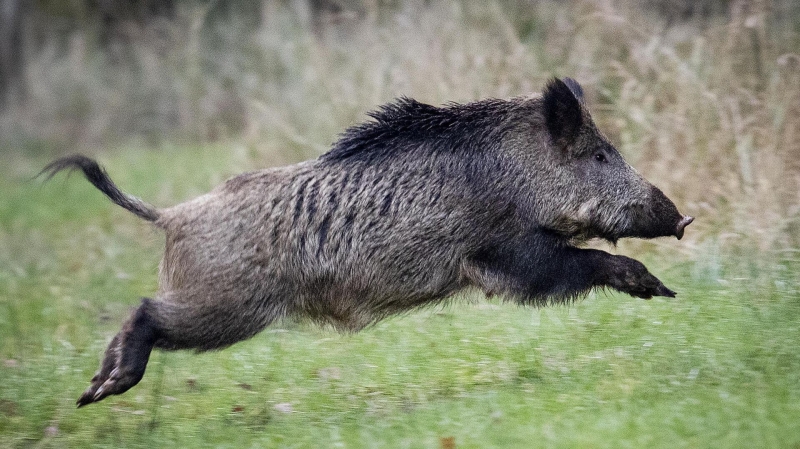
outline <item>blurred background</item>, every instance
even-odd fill
[[[1,0],[0,5],[0,151],[7,154],[51,156],[74,151],[93,153],[134,146],[158,149],[162,145],[236,144],[244,147],[253,167],[283,164],[314,157],[325,151],[344,128],[365,119],[364,112],[403,94],[430,103],[523,95],[539,91],[550,76],[572,76],[583,84],[596,119],[633,165],[700,217],[687,237],[706,231],[724,231],[721,240],[746,236],[761,249],[797,248],[800,229],[800,3],[792,0],[517,0],[487,2],[347,0],[251,0],[238,2],[187,0],[93,0],[47,1]]]
[[[0,0],[0,447],[202,447],[529,447],[534,440],[546,447],[800,447],[800,170],[800,2],[793,0],[394,0]],[[142,383],[127,394],[75,411],[74,402],[97,367],[99,356],[139,298],[154,292],[163,236],[116,206],[82,179],[61,177],[45,185],[31,178],[54,157],[78,151],[98,158],[121,188],[162,208],[203,193],[226,178],[243,171],[298,162],[324,153],[346,127],[366,120],[365,112],[402,94],[432,104],[537,93],[552,76],[572,76],[583,85],[595,121],[633,166],[671,197],[683,213],[698,217],[681,240],[626,241],[602,249],[638,257],[679,296],[642,301],[602,291],[569,306],[526,310],[497,300],[467,302],[388,320],[351,337],[300,324],[283,323],[226,351],[204,354],[155,352]]]

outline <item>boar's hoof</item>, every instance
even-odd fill
[[[632,296],[647,299],[657,296],[669,297],[673,298],[677,295],[675,292],[663,285],[663,283],[650,273],[646,273],[635,285],[631,285],[629,289],[626,292]]]
[[[92,379],[90,387],[85,391],[77,401],[77,406],[81,407],[101,400],[110,395],[121,394],[136,385],[143,377],[150,354],[156,339],[153,326],[146,313],[146,309],[150,303],[150,299],[144,299],[142,305],[133,315],[120,332],[112,340],[107,349],[100,369]]]
[[[695,217],[688,216],[684,216],[677,224],[675,234],[679,241],[683,236],[685,227],[692,223]]]
[[[609,266],[608,278],[606,280],[606,284],[615,289],[633,296],[645,299],[649,299],[654,296],[675,297],[676,293],[665,286],[661,281],[651,274],[641,262],[624,256],[614,256]]]
[[[660,296],[674,298],[676,295],[676,293],[659,282],[659,286],[657,287],[655,292],[652,296]]]
[[[110,395],[123,393],[137,384],[143,376],[144,371],[138,372],[134,372],[130,370],[121,370],[115,367],[107,376],[101,375],[104,373],[99,373],[93,377],[91,385],[81,396],[76,403],[79,408],[88,404],[99,401]]]

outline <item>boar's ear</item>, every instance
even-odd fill
[[[560,148],[565,149],[574,142],[583,123],[582,111],[580,102],[583,92],[579,84],[568,77],[565,81],[555,78],[549,82],[543,93],[544,111],[547,128],[553,140]]]
[[[579,83],[575,80],[566,76],[563,80],[564,83],[578,100],[581,104],[585,105],[584,92],[582,88]]]

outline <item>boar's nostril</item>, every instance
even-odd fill
[[[684,216],[677,224],[675,234],[679,241],[683,236],[685,227],[692,223],[695,217],[688,216]]]

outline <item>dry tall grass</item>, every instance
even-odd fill
[[[512,96],[538,91],[550,76],[573,76],[583,83],[596,118],[629,160],[699,220],[687,235],[691,245],[712,253],[731,248],[783,252],[800,248],[800,118],[800,9],[789,0],[729,1],[727,14],[672,21],[652,9],[654,2],[627,0],[472,2],[406,2],[378,9],[377,2],[359,2],[362,10],[313,20],[298,2],[264,1],[258,20],[231,12],[231,19],[210,21],[208,7],[183,8],[176,24],[157,24],[133,31],[124,61],[111,64],[84,33],[71,33],[64,47],[44,44],[29,66],[29,100],[0,120],[2,147],[36,147],[40,142],[85,150],[137,135],[153,141],[242,141],[251,151],[254,166],[282,164],[322,153],[342,129],[364,119],[364,112],[401,94],[432,103]]]

